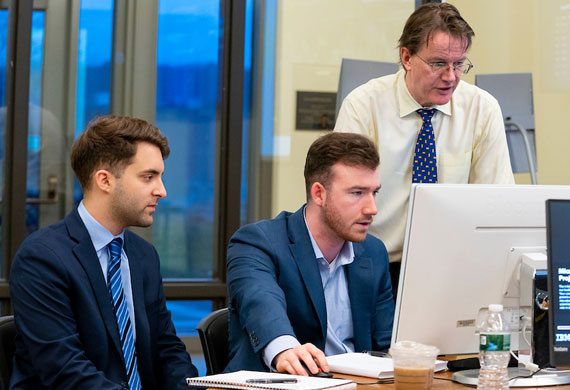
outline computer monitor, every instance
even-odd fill
[[[442,354],[469,354],[478,352],[478,339],[475,333],[478,319],[490,303],[502,303],[505,307],[505,313],[512,330],[518,327],[520,318],[518,273],[521,255],[525,253],[544,252],[546,241],[545,200],[550,199],[570,199],[570,186],[474,185],[421,184],[412,186],[408,212],[408,216],[392,339],[392,343],[406,339],[437,346]],[[513,350],[517,348],[518,337],[512,337]]]
[[[570,362],[570,200],[549,200],[546,205],[547,239],[548,253],[547,257],[548,267],[548,275],[547,279],[549,296],[549,347],[550,365],[554,367],[569,366]]]

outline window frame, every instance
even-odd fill
[[[220,53],[220,71],[219,100],[216,125],[215,215],[213,277],[211,281],[164,281],[165,297],[170,300],[213,300],[212,310],[227,306],[226,269],[226,258],[227,244],[231,236],[240,227],[240,197],[233,194],[240,194],[241,178],[245,19],[245,0],[221,0],[220,12],[223,23],[223,40]],[[0,282],[0,299],[2,303],[2,315],[12,314],[9,295],[9,272],[13,258],[19,246],[26,236],[25,227],[26,170],[27,152],[29,80],[32,15],[33,9],[46,9],[46,1],[11,0],[9,4],[9,22],[7,63],[14,66],[7,67],[6,88],[5,170],[2,209],[3,218],[2,231],[2,278]],[[153,121],[155,110],[155,83],[139,86],[140,74],[134,74],[126,58],[120,65],[115,57],[113,63],[111,113],[140,116]],[[156,25],[158,17],[158,0],[150,2],[115,1],[114,31],[118,25],[126,26],[128,32],[139,31],[135,25],[133,12],[155,22],[154,35],[147,33],[137,45],[146,44],[150,38],[156,47]],[[69,26],[66,25],[68,47],[76,46],[80,0],[69,0]],[[70,123],[74,123],[75,105],[75,94],[69,94],[75,85],[76,66],[71,65],[68,74],[68,97],[60,114]],[[152,77],[156,80],[156,56],[154,64],[138,71],[147,76],[154,70]],[[130,61],[136,61],[137,54],[135,45]],[[113,53],[116,53],[117,36],[114,32]],[[135,97],[145,95],[149,100],[137,101]],[[67,50],[69,57],[76,52],[77,48]],[[0,7],[8,5],[6,0],[0,0]],[[68,57],[68,65],[77,59]],[[134,43],[131,38],[121,44]],[[125,33],[122,39],[133,36]],[[116,88],[123,88],[120,95]],[[126,85],[129,93],[125,94]]]

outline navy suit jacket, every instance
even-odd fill
[[[273,220],[266,220],[245,226],[236,232],[230,241],[227,259],[227,280],[229,292],[229,363],[225,371],[244,370],[268,370],[262,359],[262,351],[271,340],[282,335],[293,335],[302,344],[310,342],[324,351],[327,328],[327,311],[321,279],[316,259],[304,220],[303,207],[295,213],[283,212]],[[386,350],[390,345],[394,308],[386,248],[380,240],[368,235],[364,242],[353,244],[355,259],[346,269],[351,310],[346,316],[352,316],[355,350]]]
[[[34,233],[25,240],[17,252],[11,271],[10,287],[17,331],[14,367],[10,389],[123,389],[127,387],[127,379],[114,311],[100,263],[87,230],[76,209],[63,220]],[[138,369],[143,389],[171,389],[186,388],[184,378],[197,375],[197,370],[192,364],[184,345],[176,335],[170,314],[166,307],[158,256],[154,247],[130,231],[125,231],[124,248],[129,260],[135,316]]]

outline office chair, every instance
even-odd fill
[[[343,58],[341,64],[341,68],[337,93],[336,108],[336,117],[338,115],[340,108],[344,99],[352,90],[374,78],[396,73],[400,66],[396,63],[363,60]]]
[[[228,321],[229,317],[227,308],[223,308],[211,313],[200,321],[197,327],[206,363],[207,371],[207,375],[217,374],[222,373],[228,362],[228,342],[229,338]]]
[[[13,316],[4,316],[0,318],[0,349],[1,347],[0,356],[0,390],[5,390],[9,388],[10,377],[12,372],[14,351],[15,348],[14,341],[16,333],[14,318]]]

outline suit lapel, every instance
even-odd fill
[[[289,217],[288,229],[291,253],[298,267],[306,289],[320,321],[323,339],[326,339],[327,318],[325,298],[320,275],[314,252],[305,222],[303,214],[304,206]]]
[[[355,351],[368,350],[371,348],[371,328],[371,315],[373,307],[372,300],[377,295],[373,290],[372,264],[371,259],[362,255],[363,249],[360,244],[353,244],[355,259],[347,268],[348,289],[350,298],[353,323],[355,347]]]
[[[110,338],[119,355],[122,356],[122,350],[120,344],[118,328],[108,289],[102,272],[99,260],[95,251],[89,234],[76,209],[65,218],[68,233],[72,239],[76,241],[77,245],[73,249],[73,253],[84,269],[88,277],[94,294],[104,323]]]

